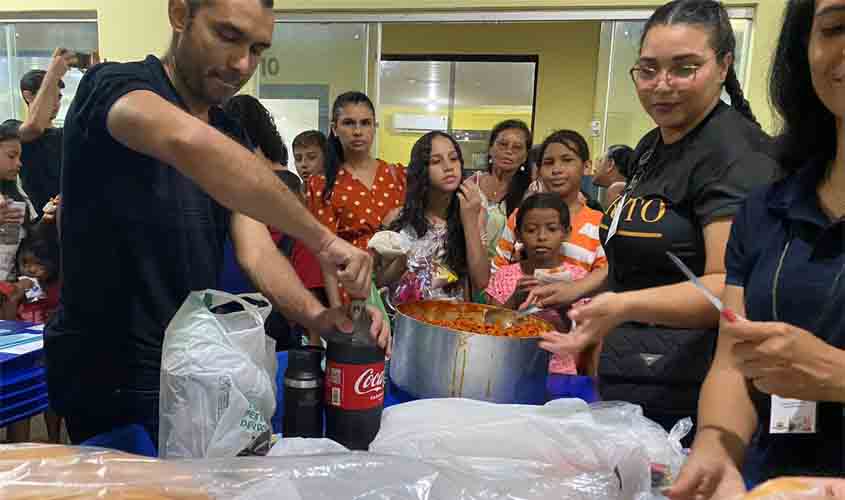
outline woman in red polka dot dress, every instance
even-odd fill
[[[392,217],[404,203],[406,187],[406,174],[403,165],[390,165],[383,161],[370,156],[376,126],[374,105],[365,94],[358,92],[348,92],[337,97],[332,108],[332,123],[324,175],[314,176],[309,180],[308,204],[311,212],[337,235],[361,249],[366,249],[370,238],[387,220],[389,213]],[[332,273],[324,273],[326,290],[330,302],[333,307],[349,302],[349,298],[343,290],[338,289],[336,276]]]

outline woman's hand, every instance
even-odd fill
[[[388,228],[398,219],[401,212],[401,208],[397,207],[389,211],[382,221],[381,227]]]
[[[747,492],[740,472],[732,460],[726,453],[713,450],[694,448],[682,469],[676,481],[664,494],[672,500],[725,499],[739,498]]]
[[[845,379],[842,375],[845,370],[845,351],[835,348],[806,330],[785,323],[771,322],[755,322],[740,319],[734,322],[723,322],[722,332],[735,338],[737,342],[733,347],[733,355],[739,369],[761,392],[778,396],[809,401],[824,401],[845,402]]]
[[[457,194],[459,199],[461,220],[465,225],[470,222],[475,223],[479,220],[479,215],[483,207],[481,196],[481,192],[476,175],[465,180],[460,186]]]
[[[574,323],[574,327],[570,334],[553,339],[545,339],[554,342],[554,347],[560,351],[575,355],[599,343],[617,327],[628,320],[626,308],[624,301],[624,294],[619,294],[608,292],[597,296],[589,301],[585,301],[574,304],[567,315]]]

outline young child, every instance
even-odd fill
[[[30,227],[27,235],[18,248],[16,265],[18,278],[18,282],[0,282],[0,315],[2,319],[23,321],[45,324],[58,308],[60,295],[59,242],[55,224],[42,222]],[[44,415],[49,442],[59,444],[61,436],[61,418],[49,409]],[[30,434],[30,421],[26,420],[12,426],[13,441],[27,441]]]
[[[40,223],[32,227],[18,249],[17,258],[17,267],[18,281],[14,283],[5,282],[0,285],[0,291],[6,299],[3,305],[4,318],[41,324],[46,323],[58,307],[60,290],[59,255],[59,245],[55,224]]]
[[[377,275],[377,286],[391,286],[399,303],[424,298],[469,301],[473,290],[483,290],[488,284],[490,267],[483,241],[483,234],[486,223],[477,178],[463,179],[464,162],[459,144],[450,135],[437,131],[424,135],[413,146],[407,174],[408,185],[404,205],[396,220],[390,224],[390,229],[405,236],[411,243],[410,255],[403,257],[382,256]]]
[[[498,305],[514,310],[519,309],[527,298],[529,290],[539,283],[553,281],[577,281],[589,273],[580,266],[565,261],[559,250],[571,233],[571,226],[569,210],[565,201],[557,193],[538,193],[527,197],[517,213],[515,235],[523,247],[524,259],[517,263],[502,266],[494,274],[486,290],[489,302],[494,305]],[[576,374],[573,357],[564,358],[554,355],[550,364],[550,373]],[[569,328],[557,312],[550,311],[541,316],[552,323],[558,331],[568,331]]]
[[[321,132],[317,130],[310,130],[301,133],[296,136],[292,144],[295,167],[297,172],[302,180],[304,190],[307,190],[309,179],[313,176],[324,174],[325,168],[324,164],[327,141],[326,136]]]

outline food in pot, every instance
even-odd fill
[[[400,305],[399,310],[404,314],[424,323],[460,332],[506,337],[523,338],[539,337],[541,333],[553,330],[552,326],[547,322],[535,317],[527,317],[518,321],[511,327],[505,328],[502,321],[495,324],[486,324],[484,320],[485,312],[489,310],[501,310],[494,307],[468,303],[455,303],[444,301],[424,301]],[[516,314],[511,311],[506,312],[510,314]]]

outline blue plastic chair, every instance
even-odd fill
[[[149,434],[143,426],[136,424],[133,424],[115,429],[107,433],[103,433],[81,443],[84,446],[101,447],[125,452],[148,457],[157,457],[157,452],[156,447]]]

